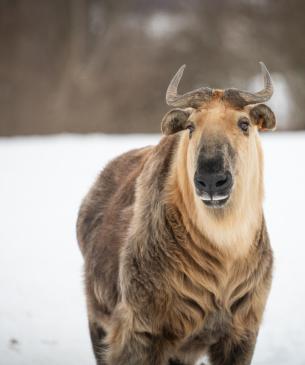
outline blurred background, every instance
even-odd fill
[[[275,91],[269,104],[276,114],[279,132],[261,134],[265,158],[265,215],[275,256],[274,280],[252,365],[305,365],[305,285],[305,240],[304,236],[305,176],[305,1],[299,0],[114,0],[0,0],[0,365],[93,365],[94,361],[89,337],[83,281],[83,260],[77,245],[75,226],[80,203],[99,172],[109,160],[128,150],[159,142],[160,120],[168,109],[165,103],[165,92],[171,78],[182,64],[187,65],[180,87],[181,93],[202,86],[221,88],[233,87],[254,91],[261,90],[263,82],[258,61],[264,61],[271,73]]]
[[[271,73],[275,84],[275,95],[270,104],[278,115],[278,130],[290,129],[296,130],[305,129],[305,44],[304,40],[305,28],[305,2],[301,0],[235,0],[220,1],[208,0],[120,0],[0,0],[0,135],[5,136],[73,132],[80,133],[101,132],[110,133],[159,132],[160,120],[167,109],[164,100],[165,91],[170,79],[181,64],[186,63],[187,67],[180,87],[183,92],[204,85],[221,88],[234,87],[255,91],[262,86],[258,61],[264,61]]]

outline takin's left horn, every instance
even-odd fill
[[[273,94],[273,87],[271,77],[267,69],[267,68],[263,62],[259,62],[261,67],[262,72],[264,77],[264,87],[260,92],[252,93],[235,89],[229,89],[225,90],[224,94],[224,98],[233,104],[243,107],[250,104],[256,104],[264,102],[269,100]]]

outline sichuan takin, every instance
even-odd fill
[[[271,98],[273,91],[272,82],[265,65],[261,63],[265,86],[261,91],[254,93],[232,89],[212,89],[205,87],[179,95],[177,90],[185,65],[180,68],[170,83],[166,95],[167,104],[173,107],[163,118],[161,128],[164,135],[157,145],[130,151],[111,161],[103,170],[81,205],[77,225],[78,242],[84,258],[85,283],[89,325],[93,348],[98,365],[193,365],[205,354],[212,365],[250,365],[272,278],[272,254],[263,213],[263,155],[258,131],[275,129],[275,116],[268,106],[261,104]]]

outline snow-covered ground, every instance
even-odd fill
[[[77,246],[75,234],[75,223],[79,204],[99,171],[109,159],[126,150],[158,142],[159,136],[150,135],[126,136],[106,136],[100,135],[82,136],[65,135],[53,137],[0,139],[0,365],[72,365],[94,364],[89,341],[82,281],[82,259]],[[305,133],[282,134],[264,135],[266,196],[265,207],[267,222],[275,254],[275,270],[273,287],[256,349],[253,365],[305,365],[305,180]]]

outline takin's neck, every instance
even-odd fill
[[[206,207],[199,197],[197,197],[194,186],[188,175],[186,158],[187,154],[179,145],[176,157],[176,161],[173,161],[172,167],[168,182],[167,198],[170,203],[177,207],[182,217],[185,226],[187,230],[196,241],[205,241],[203,238],[207,239],[221,251],[227,255],[237,258],[246,256],[251,246],[255,241],[257,232],[260,231],[263,219],[263,191],[261,171],[256,176],[250,177],[249,182],[244,184],[252,187],[250,192],[246,188],[236,186],[231,197],[232,202],[226,207],[222,209],[215,209]]]

